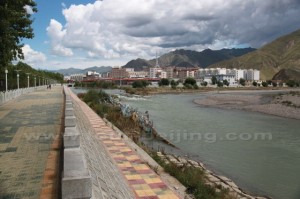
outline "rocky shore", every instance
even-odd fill
[[[224,176],[220,176],[207,169],[202,163],[187,159],[183,157],[166,154],[160,153],[162,152],[157,152],[157,155],[167,164],[173,163],[179,167],[181,167],[185,165],[193,167],[198,168],[204,171],[205,175],[205,183],[210,186],[215,188],[218,193],[222,190],[220,189],[228,190],[230,195],[238,199],[271,199],[268,197],[256,196],[252,196],[246,193],[241,189],[231,180]]]
[[[211,93],[206,97],[202,99],[195,99],[194,102],[199,105],[208,107],[212,107],[226,109],[237,109],[242,110],[259,112],[263,113],[287,118],[300,119],[300,92],[296,91],[284,92],[285,93],[280,92],[274,93],[260,93],[256,92],[246,93],[229,92],[223,93]]]

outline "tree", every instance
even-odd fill
[[[132,84],[132,87],[135,88],[143,88],[148,86],[149,84],[149,82],[144,80],[136,80],[138,81],[134,81]]]
[[[211,79],[212,85],[215,85],[217,82],[217,78],[214,76],[213,75]]]
[[[257,85],[258,87],[258,83],[255,81],[253,81],[252,85],[256,87]]]
[[[220,81],[218,81],[217,84],[218,87],[223,87],[223,83]]]
[[[36,4],[33,0],[1,0],[0,5],[0,15],[1,19],[0,24],[0,67],[6,67],[13,60],[20,59],[24,59],[24,55],[21,48],[25,45],[21,43],[23,38],[32,39],[34,35],[31,25],[33,21],[30,15],[37,11]]]
[[[170,83],[169,79],[165,78],[163,78],[158,82],[159,86],[169,86]]]
[[[297,83],[293,80],[288,80],[288,82],[286,84],[290,87],[294,87],[296,84]]]
[[[208,83],[205,81],[202,83],[200,84],[205,87],[206,87]]]
[[[226,80],[223,80],[223,84],[227,86],[229,86],[230,82],[229,84],[228,80],[224,79]]]
[[[262,86],[264,87],[268,87],[269,84],[266,82],[262,82]]]
[[[175,86],[176,87],[179,83],[179,82],[172,79],[170,83],[172,85],[170,86]]]
[[[196,84],[196,80],[193,78],[190,77],[186,79],[185,78],[184,85],[189,84],[193,86]]]
[[[273,87],[277,87],[278,84],[276,82],[272,82]]]
[[[242,78],[239,79],[239,84],[242,84],[240,85],[245,86],[246,80]]]

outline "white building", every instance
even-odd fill
[[[239,69],[234,69],[235,71],[235,80],[238,82],[241,78],[245,79],[245,70]]]
[[[224,82],[222,81],[227,80],[229,83],[229,85],[233,85],[236,84],[235,75],[228,75],[224,74],[220,74],[215,76],[217,80],[217,81]]]
[[[158,78],[158,75],[162,70],[163,69],[156,67],[152,68],[149,68],[149,78]]]
[[[81,82],[85,76],[86,75],[80,74],[73,74],[71,75],[70,76],[70,80],[73,81],[77,81]]]

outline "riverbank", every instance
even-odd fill
[[[211,107],[225,109],[237,109],[241,110],[258,112],[282,117],[296,119],[300,119],[300,94],[299,90],[293,91],[282,90],[278,90],[278,92],[267,93],[255,92],[227,92],[211,93],[206,97],[202,99],[195,99],[194,102],[199,105],[207,107]]]
[[[131,94],[139,95],[143,96],[147,95],[168,94],[186,94],[195,93],[212,92],[216,91],[217,92],[228,92],[251,91],[249,92],[256,91],[286,91],[292,89],[288,87],[244,87],[240,86],[242,87],[200,87],[196,89],[189,89],[182,87],[170,88],[172,87],[153,87],[139,88],[123,87],[126,93]]]

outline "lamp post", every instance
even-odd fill
[[[19,89],[19,71],[22,71],[20,70],[15,70],[17,73],[17,89]]]
[[[28,89],[30,85],[29,78],[30,73],[25,73],[27,74],[27,78],[28,82],[27,81],[28,84],[27,85]]]
[[[5,75],[6,79],[5,77],[6,83],[6,93],[8,89],[8,85],[7,78],[8,70],[6,68],[5,71],[6,77]]]

